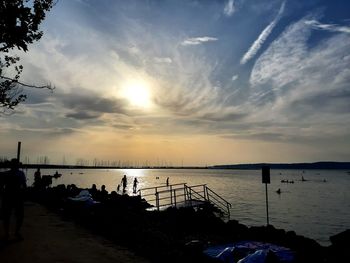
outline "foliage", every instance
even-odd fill
[[[26,95],[22,94],[22,87],[43,88],[53,89],[50,85],[42,86],[31,85],[18,81],[23,70],[23,65],[18,65],[19,57],[12,55],[11,51],[18,50],[28,51],[28,45],[42,38],[43,32],[39,30],[39,26],[44,19],[46,14],[54,5],[54,0],[0,0],[0,108],[7,109],[13,109],[20,103],[26,99]],[[13,72],[11,76],[6,75],[8,72]]]

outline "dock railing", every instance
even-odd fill
[[[225,212],[226,213],[229,218],[230,216],[230,209],[232,206],[232,204],[227,201],[211,189],[208,187],[206,187],[206,191],[207,199],[209,202],[213,204],[221,210]]]
[[[181,204],[185,204],[187,200],[187,196],[185,190],[185,183],[177,183],[179,184],[174,184],[154,187],[144,188],[138,190],[138,194],[143,198],[147,200],[150,204],[154,205],[159,211],[163,207],[173,206],[177,206]]]
[[[230,213],[231,204],[211,189],[205,184],[195,185],[189,186],[185,183],[174,184],[168,185],[145,188],[138,190],[138,194],[143,198],[147,200],[150,204],[154,205],[155,209],[159,210],[164,209],[168,207],[183,207],[185,206],[198,207],[205,204],[210,204],[222,212],[222,214],[229,217]]]

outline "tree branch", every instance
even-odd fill
[[[39,86],[27,84],[19,81],[18,80],[3,76],[0,76],[0,78],[11,81],[25,87],[40,89],[48,89],[52,91],[55,89],[55,86],[52,87],[50,84],[48,85]]]

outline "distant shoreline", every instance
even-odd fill
[[[265,163],[243,164],[214,165],[212,166],[91,166],[69,165],[42,164],[23,164],[21,168],[28,169],[34,169],[38,168],[45,169],[210,169],[243,170],[260,170],[264,166],[269,166],[273,170],[350,170],[350,162],[316,162],[312,163]],[[9,163],[0,163],[0,168],[9,168]]]

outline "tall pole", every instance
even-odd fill
[[[21,143],[19,140],[18,144],[17,153],[17,158],[18,162],[20,162],[20,158],[21,148]]]
[[[268,196],[267,183],[265,183],[266,197],[266,207],[267,221],[267,225],[269,225],[269,218],[268,203]]]
[[[262,169],[262,183],[266,184],[265,185],[266,197],[266,211],[267,221],[267,225],[269,225],[269,220],[268,203],[268,191],[267,184],[270,184],[270,167],[266,166],[263,166]]]

